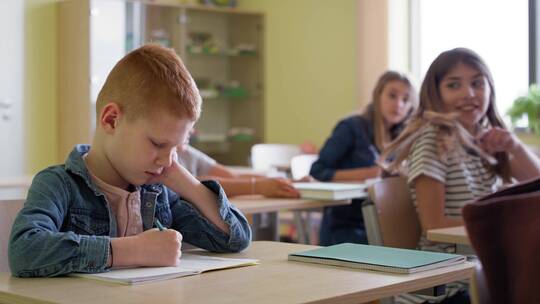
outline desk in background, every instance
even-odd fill
[[[426,235],[427,239],[431,241],[445,243],[456,244],[456,253],[460,254],[469,255],[474,255],[475,253],[470,243],[466,230],[464,226],[459,226],[455,227],[434,229],[428,230]]]
[[[459,226],[457,227],[444,228],[436,229],[432,229],[427,231],[427,239],[431,241],[438,242],[449,243],[461,245],[465,245],[470,246],[470,242],[465,228],[464,226]]]
[[[106,303],[191,303],[305,303],[309,302],[326,303],[362,303],[403,293],[409,292],[468,278],[472,275],[474,264],[469,262],[463,264],[407,275],[400,275],[307,263],[287,261],[287,255],[292,252],[316,248],[316,246],[270,242],[254,242],[248,249],[240,253],[219,255],[234,258],[255,258],[260,260],[260,265],[210,272],[188,277],[140,285],[128,286],[79,278],[43,278],[23,279],[11,277],[9,273],[0,273],[0,303],[78,303],[83,304]]]
[[[230,198],[230,202],[240,209],[245,214],[253,214],[253,240],[279,240],[279,221],[278,212],[282,211],[314,209],[331,206],[337,206],[351,204],[350,200],[327,201],[323,200],[301,199],[279,198],[269,198],[259,195],[247,195],[243,196],[238,196]],[[302,231],[309,231],[308,224],[302,223],[297,223],[300,234],[306,234]]]

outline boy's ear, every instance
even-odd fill
[[[121,117],[122,113],[119,104],[112,102],[114,103],[109,103],[104,106],[101,112],[98,122],[102,129],[107,133],[114,133]]]

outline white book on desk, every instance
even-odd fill
[[[293,185],[300,193],[300,197],[306,199],[331,200],[339,200],[359,198],[363,198],[367,196],[366,190],[369,184],[365,183],[344,183],[322,182],[314,182],[310,183],[293,183]]]
[[[147,267],[131,268],[115,269],[108,272],[98,273],[73,273],[69,275],[84,278],[123,284],[136,284],[159,281],[194,275],[209,271],[232,268],[254,265],[258,264],[258,260],[252,259],[237,259],[214,257],[199,255],[195,254],[183,253],[181,259],[180,265],[175,267]]]

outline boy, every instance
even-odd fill
[[[204,249],[220,252],[240,251],[249,245],[251,233],[248,223],[242,214],[230,204],[218,183],[211,181],[201,183],[176,162],[176,149],[187,140],[189,132],[200,114],[201,98],[189,73],[173,50],[156,45],[146,45],[130,53],[117,63],[109,75],[98,97],[96,108],[96,130],[91,146],[77,145],[63,165],[49,167],[38,174],[34,179],[24,207],[15,220],[10,238],[9,261],[13,275],[22,277],[53,276],[74,272],[102,272],[111,267],[132,266],[173,266],[179,263],[182,239]],[[153,228],[159,222],[170,229],[160,231]]]

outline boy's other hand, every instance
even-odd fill
[[[182,235],[178,231],[171,229],[167,229],[160,231],[157,229],[151,229],[135,236],[136,240],[136,248],[135,253],[137,256],[138,264],[141,266],[177,266],[180,261],[181,253]]]
[[[176,176],[180,174],[181,175],[191,175],[186,169],[182,167],[178,161],[178,157],[176,152],[174,152],[172,158],[170,166],[163,168],[161,174],[157,175],[148,181],[148,184],[152,184],[159,183],[163,184],[169,188],[172,188],[176,181],[178,181]]]
[[[261,179],[256,179],[255,185],[256,193],[259,193],[267,197],[282,197],[297,198],[300,196],[299,192],[295,189],[290,181],[286,179],[280,178],[265,178]]]

